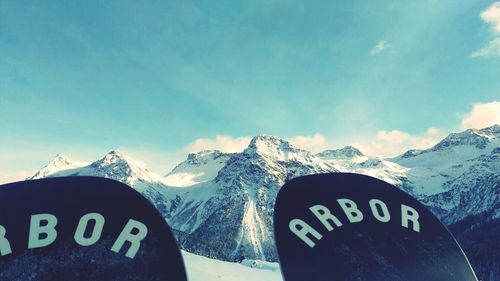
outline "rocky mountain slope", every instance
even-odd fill
[[[285,140],[270,136],[256,136],[243,152],[228,154],[217,151],[208,151],[192,154],[164,177],[151,172],[141,163],[130,158],[119,151],[113,151],[93,163],[73,162],[59,155],[50,164],[35,174],[33,178],[75,175],[91,175],[111,178],[127,183],[141,192],[157,206],[175,231],[182,247],[188,251],[224,260],[236,260],[243,254],[246,258],[273,261],[277,260],[273,239],[272,220],[275,198],[280,187],[288,180],[303,175],[328,172],[352,172],[370,175],[394,184],[413,195],[424,203],[450,227],[455,226],[456,235],[464,238],[463,245],[478,245],[465,239],[480,239],[481,233],[476,230],[487,224],[491,229],[500,220],[500,140],[500,126],[496,125],[482,130],[471,129],[460,133],[451,134],[433,147],[426,150],[412,150],[392,159],[383,159],[366,156],[354,147],[325,151],[316,155],[295,147]],[[495,266],[498,273],[499,264],[494,263],[486,266],[478,265],[484,274],[489,274]],[[470,254],[474,262],[477,251]]]
[[[292,178],[313,173],[337,171],[331,164],[306,151],[295,148],[289,143],[276,137],[260,136],[254,138],[246,149],[241,153],[233,154],[212,181],[193,186],[189,192],[184,194],[177,208],[169,221],[173,228],[182,232],[182,244],[185,249],[198,253],[233,261],[243,255],[249,258],[276,261],[277,257],[274,247],[272,224],[272,215],[274,211],[274,201],[280,186]]]

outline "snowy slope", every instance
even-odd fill
[[[183,258],[185,263],[189,281],[282,281],[282,279],[278,263],[257,263],[255,267],[255,262],[243,260],[242,264],[238,263],[226,262],[207,258],[182,251]]]
[[[165,182],[169,185],[182,187],[210,181],[214,179],[217,175],[219,170],[223,167],[232,155],[233,154],[223,153],[216,150],[214,151],[205,151],[189,154],[187,160],[181,163],[165,176]]]
[[[500,219],[500,147],[496,147],[489,155],[485,155],[469,160],[467,164],[468,168],[459,176],[445,183],[446,192],[440,193],[424,198],[423,201],[426,205],[430,206],[434,213],[438,214],[446,224],[451,224],[461,220],[469,216],[478,215],[486,212],[491,214],[490,219]]]
[[[405,191],[413,193],[413,186],[408,185],[408,180],[407,178],[409,169],[396,163],[375,157],[375,158],[367,156],[357,149],[351,146],[347,146],[337,150],[327,150],[317,154],[318,157],[328,162],[337,170],[341,172],[349,172],[363,174],[377,178],[398,186],[405,190]]]
[[[410,169],[408,175],[408,180],[413,183],[416,192],[427,195],[432,195],[448,191],[449,187],[449,182],[459,177],[473,167],[481,155],[489,155],[496,148],[500,146],[500,126],[496,125],[491,127],[480,130],[474,129],[470,129],[460,133],[455,133],[451,134],[433,147],[429,149],[420,151],[410,151],[398,157],[389,160],[399,164]]]

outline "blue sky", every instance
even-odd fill
[[[481,105],[488,105],[495,119],[500,95],[500,30],[495,29],[500,22],[494,1],[239,1],[18,1],[0,0],[0,155],[0,177],[8,178],[7,173],[28,173],[46,163],[54,154],[63,153],[81,160],[92,160],[113,148],[121,148],[162,172],[201,144],[208,148],[243,143],[250,137],[259,134],[272,134],[301,143],[309,141],[321,148],[358,144],[376,155],[376,146],[367,140],[406,137],[406,145],[410,146],[429,136],[434,140],[449,132],[461,129],[465,118]]]

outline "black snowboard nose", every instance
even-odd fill
[[[0,186],[0,280],[103,280],[182,281],[187,279],[182,257],[175,240],[165,220],[152,204],[132,188],[122,183],[108,179],[91,177],[64,177],[19,182]]]
[[[444,281],[478,281],[466,257],[454,238],[438,219],[418,201],[394,186],[380,180],[362,175],[346,173],[333,173],[308,176],[297,178],[285,184],[279,192],[275,207],[274,219],[275,237],[283,277],[287,281],[350,281],[354,280],[379,281],[419,281],[423,280]]]

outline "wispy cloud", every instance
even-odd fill
[[[206,138],[200,138],[187,145],[182,151],[190,153],[197,152],[205,150],[219,150],[223,152],[240,152],[244,150],[249,144],[252,138],[248,136],[238,137],[234,137],[227,135],[217,135],[214,139]]]
[[[495,38],[492,39],[487,45],[480,49],[475,51],[471,55],[472,58],[483,58],[500,57],[500,2],[496,2],[482,12],[480,15],[483,20],[490,25]]]
[[[495,2],[488,8],[481,13],[481,18],[486,22],[492,26],[493,32],[498,33],[500,33],[500,2]]]
[[[485,58],[496,57],[500,57],[500,37],[496,38],[491,41],[484,47],[472,53],[471,57],[474,58]]]
[[[392,48],[392,44],[387,41],[383,40],[382,40],[378,42],[377,43],[371,50],[370,53],[372,55],[377,55],[388,49]]]
[[[391,157],[396,156],[410,149],[425,149],[434,145],[445,136],[444,132],[435,128],[429,128],[424,134],[412,134],[398,130],[394,130],[388,131],[384,130],[378,131],[370,141],[354,143],[352,145],[360,150],[367,155],[379,157]]]
[[[287,140],[295,146],[312,152],[320,152],[328,148],[328,144],[326,139],[322,134],[316,133],[315,135],[311,136],[304,136],[302,135],[289,138]]]
[[[382,130],[376,132],[374,136],[368,138],[368,141],[362,142],[355,140],[352,145],[358,148],[365,153],[371,156],[384,157],[391,157],[399,155],[410,149],[424,149],[429,148],[436,144],[449,133],[452,131],[459,131],[471,128],[475,128],[479,129],[491,126],[496,124],[500,124],[500,101],[493,101],[484,103],[474,103],[470,111],[462,115],[460,122],[456,127],[450,130],[446,130],[429,127],[423,134],[411,134],[397,129],[388,131]]]
[[[463,116],[460,126],[461,129],[476,128],[483,128],[491,126],[496,124],[500,124],[500,101],[493,101],[486,103],[475,103],[473,106],[471,111]]]

